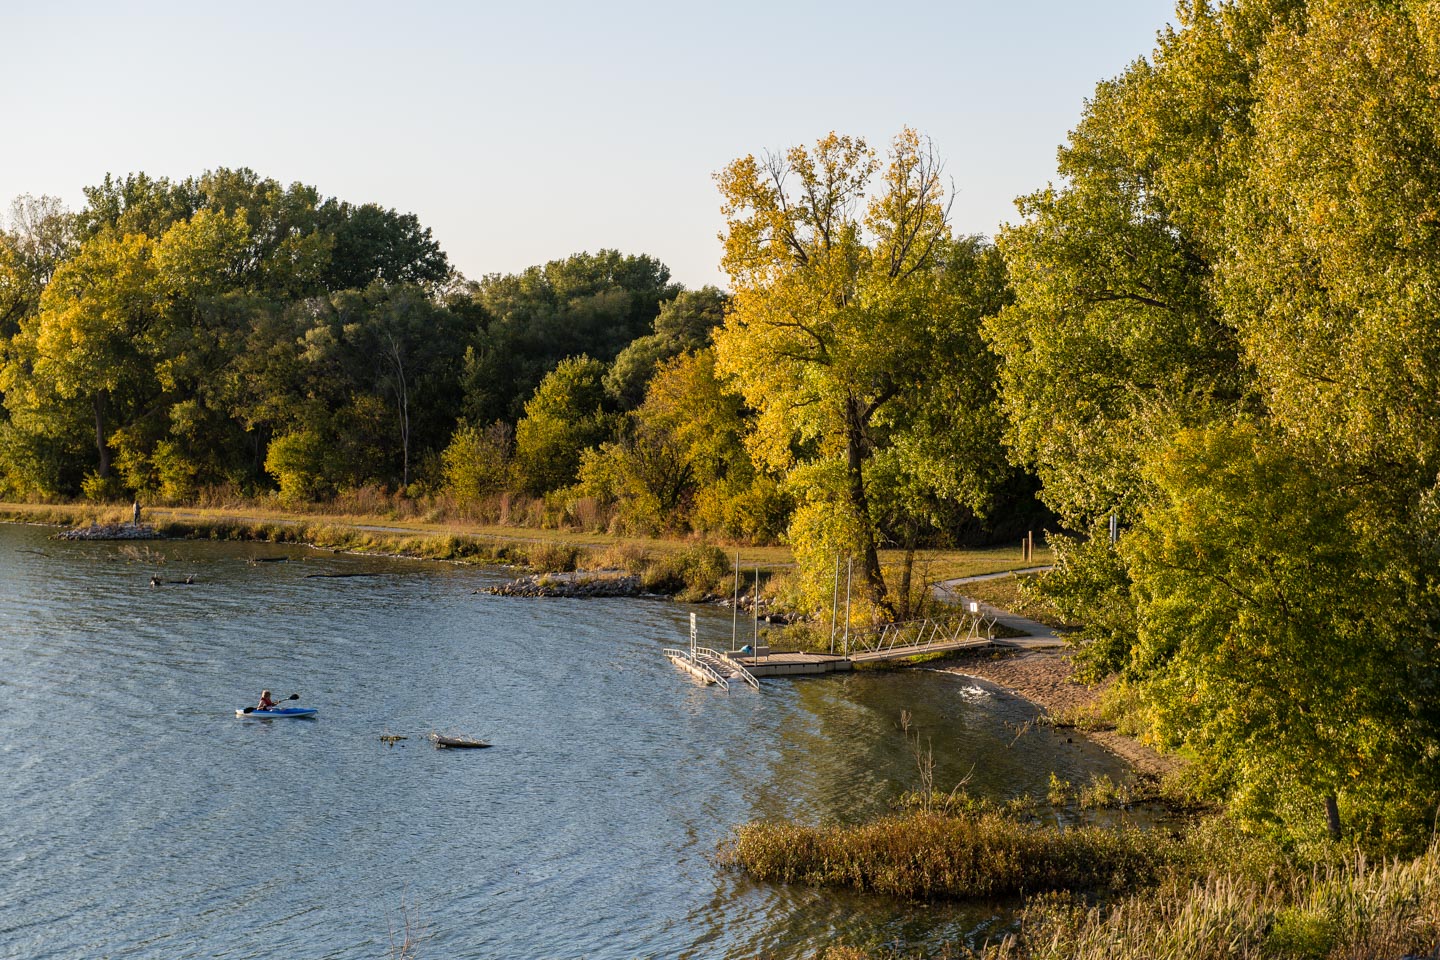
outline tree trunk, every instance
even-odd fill
[[[410,426],[408,404],[408,383],[406,377],[404,360],[399,344],[393,335],[387,333],[389,352],[388,358],[395,376],[395,389],[399,416],[402,447],[402,492],[409,489],[409,464]]]
[[[1338,841],[1342,839],[1342,826],[1338,806],[1338,800],[1335,794],[1329,794],[1324,799],[1325,809],[1329,836],[1332,841]]]
[[[847,486],[850,502],[862,531],[862,549],[865,580],[872,599],[887,615],[894,617],[894,609],[887,590],[878,558],[878,552],[869,514],[868,501],[864,486],[863,468],[866,457],[865,443],[858,402],[852,395],[846,399],[847,467]]]
[[[919,605],[912,606],[912,589],[916,534],[913,523],[906,527],[906,538],[899,590],[897,618],[902,621],[919,618],[924,612]]]
[[[106,391],[102,389],[97,392],[94,398],[95,434],[98,456],[98,476],[103,479],[108,478],[110,474],[110,456],[106,441],[104,415],[104,408],[106,397]]]

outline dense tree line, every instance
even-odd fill
[[[952,240],[932,182],[898,184],[930,192],[914,201],[896,197],[902,218],[919,209],[925,234],[886,302],[871,296],[836,333],[848,387],[869,376],[895,383],[852,438],[865,469],[873,445],[888,472],[831,483],[821,440],[767,434],[773,399],[742,376],[748,291],[737,300],[713,287],[685,291],[654,258],[604,250],[470,282],[455,275],[437,243],[413,215],[328,198],[305,184],[285,186],[246,170],[220,170],[178,182],[135,174],[86,189],[84,208],[72,214],[50,198],[20,197],[0,238],[0,392],[0,492],[11,498],[89,497],[181,501],[222,495],[316,502],[365,486],[492,507],[507,494],[544,504],[532,519],[609,524],[620,531],[700,533],[767,543],[785,536],[798,512],[816,535],[795,538],[819,558],[854,545],[828,533],[833,491],[872,487],[877,516],[855,525],[871,577],[879,539],[911,547],[973,532],[986,498],[971,490],[967,507],[945,508],[949,480],[913,481],[909,507],[890,494],[925,442],[921,386],[944,384],[955,347],[988,358],[978,339],[978,316],[991,308],[1005,285],[993,247],[978,240]],[[905,338],[863,370],[867,321],[882,319]],[[923,165],[904,177],[934,180],[939,166],[910,134],[896,162]],[[869,255],[869,227],[851,222],[843,256]],[[953,325],[949,314],[970,291],[978,294],[964,324]],[[925,304],[917,327],[906,316],[905,295]],[[857,274],[840,282],[858,291],[881,287]],[[897,600],[877,582],[876,605],[893,610]],[[868,169],[851,187],[853,201],[865,190]],[[733,331],[715,353],[729,311]],[[863,488],[850,513],[868,511]]]
[[[1275,824],[1292,836],[1361,834],[1396,841],[1428,832],[1440,794],[1440,660],[1437,656],[1440,434],[1440,100],[1440,15],[1428,4],[1239,0],[1181,5],[1179,26],[1162,34],[1153,56],[1099,87],[1060,157],[1062,183],[1022,199],[1025,220],[999,237],[1015,301],[985,323],[998,356],[1008,441],[1018,461],[1039,474],[1044,498],[1069,529],[1048,593],[1085,624],[1084,649],[1094,676],[1119,673],[1162,742],[1195,755],[1210,787],[1256,821]]]

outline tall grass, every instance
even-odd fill
[[[1175,878],[1144,894],[1130,896],[1111,905],[1087,905],[1069,896],[1040,898],[1025,907],[1018,934],[988,956],[998,960],[1296,960],[1331,960],[1436,955],[1440,950],[1440,847],[1434,846],[1415,860],[1370,864],[1359,853],[1338,864],[1304,870],[1280,870],[1266,879],[1220,871],[1190,882]]]
[[[992,804],[962,798],[955,815],[919,814],[888,818],[862,828],[799,828],[781,825],[751,825],[741,829],[724,855],[759,879],[842,886],[907,897],[984,896],[1017,892],[1029,896],[1013,927],[1000,940],[982,945],[948,944],[931,955],[949,960],[1396,960],[1440,957],[1440,840],[1416,858],[1373,862],[1355,850],[1310,867],[1289,862],[1271,841],[1238,833],[1222,820],[1206,821],[1184,838],[1091,828],[1061,831],[1020,823]],[[921,960],[921,953],[835,947],[817,954],[817,960]]]
[[[953,816],[923,811],[884,817],[864,825],[811,827],[789,823],[755,822],[739,828],[721,858],[761,881],[840,887],[915,899],[988,897],[1045,890],[1109,888],[1116,890],[1157,881],[1166,865],[1175,858],[1175,841],[1165,835],[1130,828],[1111,830],[1088,826],[1058,831],[986,810],[973,815]]]

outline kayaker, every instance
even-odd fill
[[[262,691],[259,702],[256,708],[257,710],[266,711],[276,708],[276,702],[271,699],[271,693],[268,689]]]

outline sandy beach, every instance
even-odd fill
[[[1100,692],[1077,681],[1074,677],[1074,669],[1069,648],[1021,649],[995,647],[987,649],[963,652],[939,662],[935,667],[946,671],[980,678],[1005,688],[1031,701],[1050,714],[1059,714],[1096,704]],[[1141,776],[1159,779],[1183,767],[1183,761],[1174,755],[1162,754],[1138,740],[1111,730],[1077,730],[1078,733],[1101,745],[1126,761]]]

